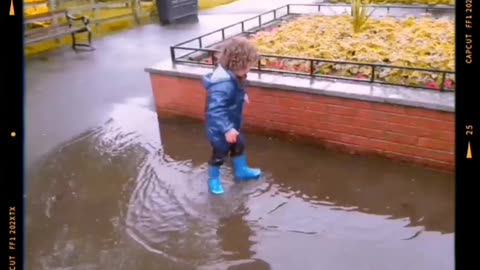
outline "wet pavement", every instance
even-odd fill
[[[184,119],[162,119],[159,126],[156,114],[148,105],[148,100],[137,100],[113,106],[107,123],[80,135],[53,150],[34,165],[28,174],[27,227],[27,269],[153,269],[294,269],[300,265],[305,269],[423,269],[454,270],[453,239],[454,186],[451,175],[398,164],[386,160],[334,153],[315,147],[259,136],[247,135],[251,163],[264,168],[265,176],[260,182],[234,183],[230,166],[224,167],[225,196],[211,196],[206,187],[206,163],[210,150],[202,135],[202,124]]]
[[[454,270],[454,181],[452,175],[417,168],[377,158],[362,157],[330,152],[316,147],[259,136],[247,135],[250,162],[263,168],[266,174],[261,181],[248,183],[233,183],[230,166],[225,167],[224,179],[227,192],[225,196],[211,196],[206,189],[206,162],[210,151],[203,137],[203,129],[201,123],[179,118],[158,120],[153,108],[149,78],[142,69],[168,57],[168,45],[219,28],[218,21],[228,24],[254,14],[202,15],[199,23],[165,27],[150,25],[95,41],[96,52],[76,54],[66,49],[29,59],[26,66],[27,223],[26,227],[27,245],[26,250],[27,270],[145,269],[196,269],[294,269],[301,265],[303,269],[423,269]]]
[[[204,15],[200,17],[200,22],[162,27],[158,25],[148,25],[118,34],[95,40],[94,45],[97,51],[76,53],[67,48],[27,59],[25,79],[26,83],[26,124],[27,168],[35,160],[59,143],[70,139],[89,128],[97,126],[107,120],[106,116],[114,103],[120,103],[127,98],[138,97],[152,97],[149,75],[144,72],[144,68],[169,57],[169,46],[185,40],[191,37],[203,34],[218,29],[218,19],[227,24],[239,21],[252,15],[244,14],[242,15]]]

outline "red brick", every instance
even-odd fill
[[[446,142],[450,143],[454,143],[455,139],[455,135],[454,132],[434,130],[430,129],[426,129],[421,127],[415,126],[406,126],[398,124],[390,123],[384,123],[384,130],[397,133],[411,136],[422,137],[432,138]]]
[[[368,138],[359,136],[343,134],[339,134],[338,137],[338,139],[333,139],[336,141],[347,143],[359,146],[366,146],[369,140]]]
[[[353,135],[368,138],[382,138],[383,132],[378,130],[368,129],[353,126],[345,125],[341,125],[332,123],[328,123],[325,128],[336,133],[341,134]]]
[[[382,156],[384,152],[380,150],[376,149],[369,148],[364,146],[357,145],[345,143],[329,140],[325,140],[324,142],[327,149],[333,149],[342,151],[346,152],[350,154],[372,154]]]
[[[275,105],[279,106],[287,110],[291,108],[300,108],[304,107],[302,105],[303,103],[291,98],[281,97],[279,97]]]
[[[317,102],[303,102],[301,108],[308,111],[324,113],[328,113],[328,105],[323,103]]]
[[[304,110],[302,113],[298,113],[297,115],[300,123],[304,123],[308,125],[310,125],[314,127],[322,127],[324,123],[329,122],[329,116],[328,114],[316,111],[308,111]]]
[[[406,108],[406,107],[394,104],[388,104],[388,105],[381,103],[373,103],[371,104],[375,104],[372,110],[377,111],[385,112],[390,113],[401,114],[405,114]]]
[[[316,130],[325,130],[325,126],[329,123],[328,122],[321,120],[316,121],[313,119],[303,119],[303,120],[298,122],[298,125]]]
[[[320,139],[338,142],[348,144],[360,146],[365,145],[368,140],[369,139],[364,137],[348,134],[340,134],[336,132],[333,132],[329,130],[321,130],[317,129],[313,132],[315,132],[313,136]]]
[[[433,150],[429,149],[401,144],[378,140],[371,139],[369,143],[370,147],[378,149],[385,151],[389,151],[403,154],[412,156],[413,157],[427,158],[429,159],[436,160],[444,162],[449,162],[454,163],[454,157],[453,153],[442,151]]]
[[[330,145],[329,149],[330,148],[334,148],[348,152],[352,154],[356,153],[363,154],[373,154],[390,158],[396,160],[412,164],[412,163],[423,167],[427,167],[445,172],[449,172],[451,173],[454,169],[454,165],[450,163],[425,158],[417,157],[412,157],[412,156],[394,152],[381,150],[368,147],[355,145],[351,144],[342,143],[337,141],[324,141]]]
[[[360,119],[375,121],[387,122],[388,120],[387,114],[383,112],[367,110],[358,110],[356,116],[357,117]]]
[[[455,150],[455,146],[453,142],[449,143],[438,140],[427,138],[419,138],[419,140],[417,144],[417,146],[424,148],[426,148],[438,150],[445,151],[453,153]]]
[[[364,110],[358,110],[357,113],[358,118],[363,119],[367,119],[377,121],[384,121],[384,122],[400,124],[407,126],[414,126],[421,127],[427,129],[432,129],[446,131],[454,131],[454,123],[450,122],[431,119],[406,115],[390,113],[376,111]]]
[[[438,140],[447,142],[453,144],[455,143],[455,132],[451,131],[452,132],[444,131],[436,131],[435,133],[428,137],[434,138]]]
[[[287,134],[295,134],[317,139],[315,141],[350,149],[351,151],[375,153],[383,156],[425,165],[429,167],[451,170],[454,166],[454,113],[440,112],[403,106],[340,98],[265,88],[251,87],[248,91],[251,103],[245,106],[245,126],[257,127],[257,129],[274,130]],[[199,80],[188,79],[153,75],[151,81],[156,105],[159,116],[170,113],[183,115],[203,120],[205,93]]]
[[[419,138],[416,136],[412,136],[386,131],[388,132],[383,132],[383,140],[396,143],[410,145],[414,145],[418,142]]]
[[[395,123],[404,125],[409,126],[414,126],[421,127],[425,129],[439,130],[446,131],[454,131],[455,126],[454,123],[424,118],[393,114],[387,114],[387,121],[391,123]]]
[[[266,95],[266,94],[259,91],[249,91],[248,94],[249,100],[251,103],[268,104],[276,105],[278,102],[279,97],[278,97],[271,95]]]
[[[319,96],[319,94],[315,100],[317,102],[318,102],[326,104],[335,105],[339,106],[356,108],[361,109],[372,109],[374,105],[373,103],[359,100],[348,99],[344,98],[331,97],[327,96]]]
[[[274,119],[272,119],[271,114],[262,113],[258,113],[258,111],[254,111],[253,109],[249,109],[245,111],[245,115],[244,117],[245,121],[248,121],[250,119],[256,119],[266,121],[274,121]]]
[[[256,126],[269,128],[269,126],[271,122],[267,120],[253,117],[249,117],[251,118],[245,118],[244,122],[244,126],[248,127],[252,126]]]
[[[266,111],[263,107],[259,107],[247,106],[245,110],[245,116],[246,118],[250,117],[265,118],[285,123],[295,124],[300,126],[311,127],[315,127],[326,121],[328,115],[302,109],[293,108],[285,109],[280,112]]]
[[[451,122],[455,122],[455,113],[449,112],[444,112],[432,110],[416,108],[410,108],[412,107],[408,108],[405,108],[405,114],[412,116],[420,117],[437,120],[442,121]]]
[[[274,114],[269,116],[277,122],[279,122],[284,124],[295,125],[299,125],[299,120],[297,117],[286,114]]]
[[[448,162],[444,162],[436,160],[418,157],[413,157],[409,155],[387,151],[383,151],[382,155],[389,158],[401,161],[415,164],[423,167],[427,167],[441,171],[446,172],[450,172],[454,171],[454,164]]]
[[[424,129],[420,127],[412,126],[408,126],[392,123],[383,123],[384,127],[383,128],[384,130],[389,132],[393,132],[406,135],[418,137],[423,136],[430,134],[431,134],[431,131],[427,129]]]
[[[315,133],[315,129],[302,126],[293,126],[293,129],[290,130],[295,134],[305,136],[314,136]]]
[[[277,89],[263,88],[256,87],[252,87],[247,91],[249,92],[253,90],[254,91],[266,92],[266,94],[271,96],[278,97],[290,98],[301,101],[307,101],[311,99],[310,95],[305,95],[304,93],[289,91],[281,90]]]
[[[244,110],[245,114],[268,114],[266,115],[273,113],[281,113],[285,111],[285,109],[278,106],[274,104],[262,104],[251,102],[253,103],[247,104],[244,106]]]
[[[404,115],[390,114],[385,114],[386,120],[386,122],[399,124],[407,126],[416,126],[426,128],[433,128],[431,123],[428,124],[430,125],[423,124],[424,125],[419,125],[419,121],[422,121],[422,124],[425,119],[423,119]]]
[[[331,97],[323,96],[319,96],[318,100],[323,103],[335,105],[360,109],[374,111],[380,111],[387,112],[404,114],[407,107],[392,104],[386,105],[382,103],[377,102],[373,102],[343,98]]]
[[[329,114],[333,114],[349,116],[356,116],[358,113],[359,109],[353,107],[349,107],[333,105],[328,105],[327,111]]]
[[[338,137],[336,133],[331,132],[323,130],[315,129],[313,129],[311,136],[312,137],[318,139],[325,140],[334,138]]]
[[[247,93],[250,101],[253,102],[265,103],[269,104],[276,103],[278,97],[271,95],[265,94],[264,92],[266,91],[256,91],[249,90]]]
[[[385,124],[385,123],[378,121],[361,119],[357,117],[353,117],[341,115],[329,114],[328,116],[328,120],[333,123],[348,125],[371,129],[382,129],[382,128]]]
[[[260,106],[272,106],[279,107],[278,105],[279,99],[278,97],[270,96],[258,96],[256,97],[249,94],[249,98],[250,104],[248,105],[255,105],[253,104]]]
[[[282,112],[275,115],[273,116],[277,119],[281,119],[282,116],[287,115],[290,117],[294,118],[295,123],[299,121],[301,119],[306,117],[309,113],[304,110],[300,108],[285,108],[285,109],[281,111]]]
[[[294,134],[306,136],[314,136],[315,130],[315,129],[307,127],[295,125],[290,125],[289,128],[289,132],[293,133]]]

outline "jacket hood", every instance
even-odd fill
[[[202,78],[203,86],[204,84],[205,89],[209,89],[213,85],[227,81],[231,81],[237,84],[238,84],[238,82],[235,76],[231,71],[225,70],[222,66],[218,66],[213,72],[206,75]]]

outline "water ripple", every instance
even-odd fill
[[[42,169],[43,180],[49,185],[36,181],[42,189],[39,195],[29,200],[30,209],[38,208],[46,220],[36,216],[34,229],[39,238],[45,228],[50,229],[53,246],[36,261],[46,269],[89,269],[83,260],[87,256],[99,256],[97,260],[110,260],[117,257],[125,267],[109,261],[106,268],[135,269],[129,262],[134,257],[131,246],[117,243],[122,241],[120,234],[137,244],[141,251],[173,263],[181,269],[225,269],[242,265],[262,265],[261,269],[269,269],[262,260],[266,261],[277,269],[293,269],[289,259],[283,259],[295,249],[295,258],[303,262],[309,261],[309,269],[333,269],[327,264],[330,257],[345,254],[366,254],[356,258],[354,263],[336,269],[351,269],[351,265],[371,263],[377,257],[393,256],[400,249],[414,260],[420,260],[412,250],[419,245],[431,255],[433,246],[446,258],[444,263],[429,262],[443,267],[437,269],[449,269],[450,257],[446,256],[452,236],[438,238],[439,232],[428,232],[425,221],[432,218],[432,214],[422,209],[425,201],[408,201],[402,194],[411,190],[422,191],[415,186],[398,189],[375,183],[375,178],[384,179],[373,174],[363,175],[357,173],[351,182],[343,170],[328,174],[327,166],[319,167],[313,162],[302,172],[292,172],[286,167],[267,163],[276,158],[283,158],[300,169],[301,163],[313,160],[307,156],[291,158],[296,149],[288,149],[281,143],[264,148],[265,160],[261,167],[266,169],[262,181],[234,184],[231,167],[227,166],[221,172],[227,193],[223,196],[212,196],[207,189],[207,164],[195,153],[198,146],[175,148],[172,143],[190,142],[192,130],[198,130],[199,126],[160,126],[163,137],[167,133],[179,141],[171,140],[169,153],[161,139],[156,112],[129,106],[118,105],[112,113],[112,120],[58,149],[60,155],[50,159]],[[82,218],[62,208],[88,212],[95,228],[88,222],[84,224]],[[443,194],[425,189],[424,194],[442,198]],[[394,194],[399,189],[401,193],[396,200],[382,194]],[[323,182],[314,182],[319,173],[324,173]],[[359,186],[364,190],[372,189],[363,195],[357,191]],[[337,168],[346,161],[332,162]],[[256,148],[269,142],[261,140]],[[402,211],[395,214],[394,205]],[[445,215],[440,211],[435,220]],[[34,244],[46,248],[37,240]],[[333,160],[330,156],[325,162]]]

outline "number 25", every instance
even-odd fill
[[[466,130],[466,135],[473,135],[473,127],[472,125],[468,125],[466,126],[467,132]]]

